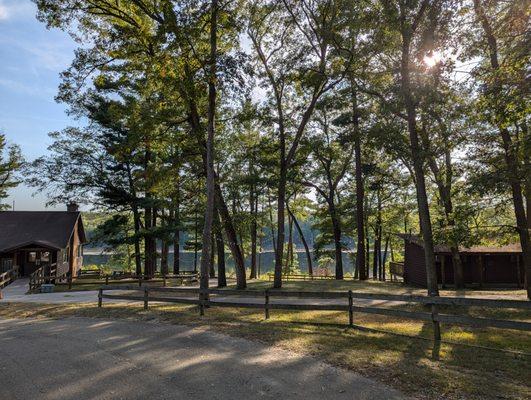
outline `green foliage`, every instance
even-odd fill
[[[21,170],[23,163],[21,152],[19,147],[15,145],[8,145],[4,134],[0,134],[0,210],[9,208],[10,206],[2,203],[2,200],[8,197],[8,193],[10,189],[17,187],[20,182],[17,173]]]

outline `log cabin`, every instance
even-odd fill
[[[10,270],[15,266],[19,267],[19,276],[28,276],[40,268],[56,269],[58,277],[64,275],[74,277],[78,275],[83,263],[83,245],[86,240],[81,214],[78,210],[77,205],[71,204],[66,211],[0,211],[0,273]]]
[[[464,271],[464,282],[466,286],[484,287],[524,287],[525,275],[523,265],[521,245],[516,244],[501,246],[475,246],[459,249]],[[423,243],[417,235],[406,234],[401,235],[404,240],[404,257],[403,276],[404,282],[418,286],[426,287],[426,272]],[[452,258],[449,246],[437,244],[434,248],[436,261],[437,281],[443,288],[454,283],[454,272]]]

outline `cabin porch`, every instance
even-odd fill
[[[19,276],[29,276],[41,267],[51,267],[52,265],[56,265],[61,256],[61,251],[53,248],[42,246],[25,246],[25,247],[14,249],[8,252],[0,253],[0,273],[10,270],[15,266],[19,266]]]

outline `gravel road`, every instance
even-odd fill
[[[69,318],[60,320],[38,319],[0,319],[0,399],[20,400],[35,399],[47,400],[130,399],[195,399],[199,400],[276,399],[338,399],[401,399],[406,398],[396,391],[346,370],[336,368],[310,357],[298,355],[276,348],[198,328],[149,322],[117,321],[82,318]]]

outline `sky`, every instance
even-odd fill
[[[29,0],[0,0],[0,131],[6,135],[8,142],[19,145],[26,160],[30,161],[47,153],[47,147],[51,142],[48,137],[49,132],[60,130],[76,123],[65,114],[66,107],[54,101],[60,81],[59,74],[68,67],[74,56],[75,42],[64,32],[57,30],[47,30],[44,24],[36,20],[36,6]],[[11,205],[15,201],[15,210],[45,210],[46,199],[43,195],[33,196],[34,189],[22,185],[10,192],[10,196],[5,202]],[[62,209],[66,207],[60,206],[56,209]]]

